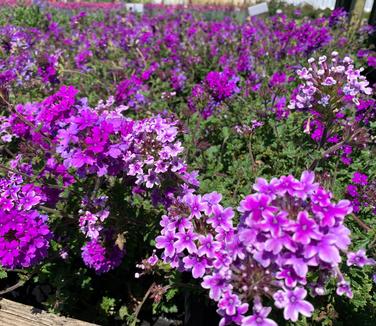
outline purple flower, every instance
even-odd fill
[[[177,232],[176,236],[178,240],[174,244],[175,249],[176,247],[176,252],[179,253],[187,249],[190,254],[196,253],[197,249],[197,248],[194,241],[199,237],[193,232],[191,231],[187,231],[185,232]]]
[[[355,172],[353,175],[352,182],[359,185],[366,186],[368,183],[368,176],[359,172]]]
[[[303,211],[298,213],[297,223],[291,227],[291,230],[294,231],[293,237],[293,240],[303,244],[306,245],[310,243],[312,239],[317,240],[321,240],[319,239],[323,236],[319,233],[318,228],[316,222],[308,217],[308,213],[305,211]]]
[[[167,231],[164,235],[158,236],[156,239],[156,248],[160,249],[164,249],[164,253],[166,257],[173,257],[175,254],[175,249],[174,245],[175,241],[175,235],[176,234],[171,231]]]
[[[190,216],[193,217],[200,218],[201,216],[201,212],[205,210],[206,206],[206,203],[202,201],[202,199],[200,195],[197,195],[189,194],[184,197],[186,203],[189,207],[191,212]]]
[[[211,192],[213,193],[205,194],[202,198],[204,202],[206,202],[207,206],[206,204],[205,214],[210,215],[212,212],[213,207],[219,204],[222,199],[222,195],[216,192]]]
[[[242,326],[277,326],[277,323],[267,317],[270,313],[272,308],[268,307],[261,307],[259,310],[255,311],[253,315],[244,318],[242,322]]]
[[[206,258],[197,256],[198,255],[194,255],[192,256],[188,256],[183,258],[184,266],[187,270],[192,269],[192,275],[194,278],[198,278],[202,277],[205,273],[206,268],[208,264]]]
[[[225,311],[227,315],[231,316],[235,315],[237,307],[238,306],[242,303],[241,302],[238,297],[237,295],[233,294],[229,291],[227,292],[225,292],[224,295],[220,301],[219,300],[218,306],[219,308],[224,310]]]
[[[337,289],[336,291],[337,295],[341,295],[339,296],[345,295],[349,298],[352,299],[353,295],[353,293],[352,291],[349,283],[343,280],[337,284]]]
[[[277,209],[269,205],[272,199],[268,196],[263,194],[257,194],[255,195],[249,195],[245,197],[245,199],[240,202],[240,206],[238,210],[243,213],[247,213],[249,217],[247,217],[246,222],[250,226],[252,220],[256,222],[260,220],[262,217],[266,217],[273,214]]]
[[[216,241],[214,241],[213,236],[212,234],[208,234],[207,236],[201,236],[200,239],[200,245],[198,248],[198,255],[200,256],[204,256],[204,255],[209,258],[213,258],[215,256],[215,252],[217,252],[220,248],[220,243]]]
[[[336,241],[336,237],[331,235],[326,235],[316,244],[308,245],[305,251],[305,258],[311,258],[316,255],[324,262],[331,264],[338,264],[341,260],[338,248],[335,245]]]
[[[234,215],[232,208],[228,208],[224,209],[223,207],[219,205],[215,205],[212,209],[212,215],[211,217],[207,219],[207,223],[211,225],[215,229],[219,228],[227,231],[231,229],[232,225],[231,221]]]
[[[275,214],[271,214],[266,217],[264,223],[260,224],[260,228],[265,231],[270,231],[271,235],[274,236],[278,236],[282,235],[283,229],[289,222],[289,220],[285,217],[289,216],[287,212],[282,211]]]
[[[301,177],[300,182],[292,186],[294,187],[295,193],[296,196],[303,199],[304,201],[307,197],[307,196],[313,193],[317,190],[319,186],[318,183],[314,183],[314,180],[315,176],[313,172],[308,171],[304,171]]]
[[[311,317],[313,310],[314,312],[314,308],[310,302],[304,300],[307,294],[306,290],[300,287],[298,287],[293,290],[277,291],[273,296],[275,301],[275,305],[279,308],[284,308],[284,318],[291,321],[296,322],[298,318],[299,313],[307,317]]]
[[[355,185],[351,185],[351,184],[347,186],[347,192],[350,196],[355,198],[359,196],[358,189],[359,188]]]
[[[362,267],[366,265],[373,265],[376,263],[375,260],[371,259],[366,256],[366,252],[365,249],[361,249],[356,252],[349,252],[347,255],[347,266],[351,266],[354,265],[360,267]]]
[[[8,212],[0,212],[0,263],[3,267],[12,269],[17,268],[25,268],[30,267],[38,263],[47,256],[49,246],[49,242],[52,238],[52,234],[46,223],[47,217],[39,214],[36,210],[30,210],[26,212],[12,210]]]
[[[204,276],[203,281],[201,284],[203,288],[208,289],[210,290],[209,295],[213,300],[218,301],[223,291],[224,292],[228,287],[228,283],[224,275],[223,275],[219,273],[215,273],[217,274]]]
[[[105,245],[97,239],[93,239],[82,247],[82,258],[84,262],[88,267],[92,268],[99,274],[105,273],[119,266],[122,260],[124,253],[119,247],[115,244],[106,243]],[[109,242],[109,239],[106,239],[106,242]]]

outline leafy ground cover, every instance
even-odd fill
[[[135,325],[140,320],[152,321],[163,316],[193,325],[277,325],[297,324],[304,325],[374,325],[376,314],[375,238],[376,190],[374,69],[376,57],[373,46],[374,28],[368,25],[354,30],[343,11],[319,12],[283,6],[283,13],[276,13],[281,4],[272,4],[270,17],[249,18],[230,7],[170,7],[147,5],[144,15],[128,13],[119,4],[59,5],[44,3],[21,5],[9,2],[0,9],[0,226],[0,293],[20,301],[43,307],[51,311],[106,325]]]

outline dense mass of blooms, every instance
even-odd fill
[[[38,263],[47,256],[49,245],[49,240],[53,237],[48,225],[48,216],[39,213],[36,208],[43,202],[43,194],[40,188],[36,187],[32,184],[24,183],[22,177],[18,175],[10,174],[8,178],[0,178],[0,263],[3,267],[12,269],[17,268],[26,268],[34,265]]]
[[[289,109],[309,112],[310,116],[306,122],[305,133],[310,134],[312,139],[318,142],[321,146],[327,142],[336,144],[340,143],[342,151],[342,162],[348,166],[352,161],[349,155],[352,153],[352,146],[365,146],[368,141],[367,133],[363,127],[376,117],[376,103],[371,97],[373,93],[365,76],[361,75],[363,68],[356,69],[352,59],[348,57],[340,59],[337,52],[333,52],[330,60],[325,56],[320,57],[317,62],[314,58],[309,59],[310,67],[298,70],[299,78],[304,82],[295,91],[293,98],[290,102]]]
[[[174,184],[180,178],[189,184],[197,184],[194,173],[188,173],[186,165],[180,155],[184,149],[177,139],[178,127],[176,121],[158,116],[141,120],[133,120],[122,115],[126,107],[113,107],[114,100],[110,98],[107,102],[100,102],[96,108],[90,108],[85,101],[76,99],[77,90],[72,87],[62,87],[59,91],[41,102],[18,105],[9,117],[1,119],[0,129],[2,140],[9,143],[16,138],[24,141],[26,152],[13,161],[13,167],[30,176],[36,173],[46,183],[43,187],[46,202],[57,202],[50,197],[57,197],[61,190],[51,192],[50,185],[46,182],[52,177],[62,178],[65,187],[74,184],[77,178],[82,180],[95,176],[99,178],[114,176],[124,179],[125,185],[132,187],[142,187],[146,189],[157,188],[168,182]],[[105,206],[106,197],[84,200],[79,220],[80,231],[90,240],[83,248],[83,260],[90,267],[94,268],[98,273],[105,272],[119,265],[123,252],[115,244],[116,237],[109,236],[110,229],[103,227],[110,212]],[[45,167],[42,171],[35,171],[31,165],[25,162],[29,151],[49,153]],[[2,197],[4,207],[8,206],[12,208],[13,202]],[[31,206],[18,206],[18,210],[29,210]],[[162,195],[154,200],[163,201]],[[39,220],[46,222],[45,218]]]
[[[231,97],[240,91],[237,85],[239,78],[232,75],[229,71],[223,72],[219,72],[211,71],[206,77],[202,84],[197,85],[193,87],[191,96],[188,102],[188,106],[193,112],[198,111],[205,118],[207,118],[220,108],[221,104],[227,99]]]
[[[354,212],[359,213],[362,208],[366,208],[370,210],[374,214],[376,215],[376,183],[373,179],[370,183],[368,180],[368,175],[358,172],[353,173],[352,183],[347,186],[347,193],[352,202],[352,205],[354,209]]]
[[[337,294],[352,297],[350,285],[345,279],[339,268],[342,252],[348,254],[348,264],[362,267],[367,264],[374,264],[373,260],[367,258],[364,251],[348,253],[350,230],[343,224],[345,217],[353,211],[349,201],[343,199],[337,203],[333,202],[331,194],[314,181],[314,172],[305,171],[299,181],[291,175],[273,179],[269,182],[260,177],[253,187],[256,193],[246,196],[240,203],[237,211],[241,214],[239,224],[234,224],[235,211],[230,207],[225,208],[220,205],[222,197],[219,193],[212,193],[202,196],[189,193],[182,197],[177,198],[161,221],[163,228],[156,240],[156,247],[163,250],[162,259],[175,267],[191,271],[194,278],[203,278],[202,286],[210,291],[209,296],[218,303],[218,313],[223,316],[221,325],[235,323],[241,325],[256,325],[255,320],[263,321],[268,320],[269,325],[276,324],[267,317],[271,309],[263,306],[263,299],[273,299],[276,307],[284,309],[285,320],[297,321],[300,314],[310,317],[315,307],[306,299],[309,288],[315,295],[325,295],[325,284],[334,276],[337,281]],[[312,283],[308,282],[308,274],[315,274],[317,282]],[[253,301],[253,308],[247,305]]]
[[[312,18],[298,10],[262,17],[246,18],[229,6],[214,13],[212,7],[146,5],[143,15],[125,11],[122,4],[86,3],[54,4],[36,0],[31,7],[0,8],[0,80],[0,272],[37,274],[56,291],[45,300],[54,310],[74,309],[86,294],[84,305],[107,313],[108,323],[143,319],[138,314],[148,297],[154,300],[153,313],[176,311],[174,296],[180,294],[180,279],[202,285],[221,319],[220,325],[275,326],[277,318],[296,323],[303,316],[327,323],[331,307],[354,296],[356,309],[367,309],[375,301],[371,291],[375,260],[366,256],[375,253],[372,215],[376,213],[374,148],[376,104],[369,74],[375,65],[375,52],[367,42],[374,29],[366,25],[354,34],[349,32],[347,13],[340,9]],[[317,318],[311,298],[333,293],[338,295],[319,299],[323,304]],[[151,272],[154,277],[133,287],[131,276],[137,267],[136,279]],[[146,293],[142,301],[137,299],[144,289]],[[357,59],[349,58],[355,48]],[[357,272],[349,267],[366,267]],[[367,69],[356,68],[360,61]],[[356,273],[363,280],[354,282]],[[292,176],[305,170],[299,178]]]

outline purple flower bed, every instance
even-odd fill
[[[270,17],[241,20],[232,7],[169,7],[148,5],[144,14],[127,13],[119,4],[77,4],[57,5],[38,3],[28,6],[6,6],[0,10],[0,107],[0,283],[4,294],[17,296],[21,301],[103,325],[135,325],[142,320],[152,321],[161,316],[183,321],[187,324],[252,325],[327,324],[353,322],[371,326],[375,320],[376,166],[376,106],[373,82],[368,73],[374,68],[374,51],[368,40],[374,29],[365,25],[353,35],[346,14],[338,9],[331,13],[311,12],[313,18],[288,6],[279,15],[272,4]],[[193,296],[208,313],[203,317],[188,304]]]

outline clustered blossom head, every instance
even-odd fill
[[[113,97],[105,102],[101,101],[95,108],[89,107],[85,99],[77,100],[76,96],[78,92],[75,88],[64,86],[56,93],[40,102],[16,106],[9,116],[0,119],[0,134],[2,142],[9,143],[18,138],[22,153],[10,161],[10,168],[34,178],[37,174],[42,185],[40,191],[34,190],[24,198],[20,197],[17,208],[24,210],[30,209],[28,200],[37,200],[43,193],[43,201],[54,208],[62,191],[59,187],[50,187],[49,182],[55,183],[58,178],[65,187],[74,185],[77,180],[84,181],[90,178],[105,178],[112,177],[121,178],[122,182],[133,190],[137,187],[141,191],[152,190],[152,199],[155,204],[160,202],[167,204],[169,193],[179,189],[181,183],[197,186],[196,174],[187,172],[187,165],[181,157],[183,147],[178,138],[179,126],[176,120],[169,117],[156,116],[139,120],[127,119],[122,113],[127,108],[123,106],[115,107]],[[105,197],[89,198],[84,198],[79,216],[78,226],[89,242],[83,247],[83,257],[86,264],[100,272],[108,271],[120,263],[123,251],[113,244],[112,236],[107,235],[114,231],[105,224],[111,212],[107,206]],[[42,169],[36,170],[27,158],[31,156],[28,151],[32,151],[32,155],[38,155],[45,163]],[[4,207],[13,208],[14,203],[5,196],[1,201]],[[168,187],[169,191],[163,192],[158,189]],[[99,260],[100,252],[104,258]]]
[[[233,128],[236,133],[240,135],[249,135],[253,134],[256,129],[263,126],[264,124],[263,122],[256,120],[252,120],[250,125],[246,124],[237,125]]]
[[[240,78],[229,71],[219,72],[213,71],[208,73],[203,82],[193,87],[191,96],[188,100],[188,107],[194,112],[198,111],[205,118],[210,117],[215,111],[220,109],[225,100],[229,99],[236,94],[240,92],[240,89],[237,84]]]
[[[223,316],[221,324],[258,325],[255,321],[263,322],[267,325],[276,325],[267,317],[271,309],[263,306],[264,302],[273,300],[277,308],[284,309],[285,320],[297,321],[300,313],[308,317],[312,315],[314,307],[307,299],[308,288],[315,295],[326,294],[322,290],[329,278],[334,276],[337,280],[339,295],[345,294],[351,298],[351,289],[338,267],[342,260],[341,253],[348,253],[349,264],[360,266],[374,262],[363,256],[364,252],[349,253],[348,248],[351,242],[349,229],[344,226],[344,218],[353,211],[348,200],[334,202],[331,194],[314,181],[314,172],[305,171],[299,181],[291,175],[273,179],[269,182],[262,178],[258,179],[253,187],[256,193],[246,196],[240,203],[238,211],[241,215],[239,224],[235,225],[234,220],[235,212],[231,207],[225,208],[220,204],[222,197],[219,193],[212,193],[202,196],[189,192],[183,196],[176,198],[161,221],[162,230],[156,241],[156,247],[163,250],[162,259],[173,267],[191,271],[194,278],[203,278],[202,286],[209,290],[209,296],[218,303],[218,313]],[[317,281],[313,284],[308,282],[308,277],[311,273],[317,275]],[[253,303],[252,309],[248,306]]]
[[[137,75],[132,75],[131,77],[120,82],[117,86],[115,98],[117,104],[125,105],[130,108],[134,109],[138,109],[146,103],[146,99],[142,92],[147,90],[146,89],[141,79],[136,76]]]
[[[80,231],[87,237],[94,240],[98,239],[100,235],[103,230],[103,225],[104,221],[109,217],[110,212],[106,205],[108,198],[107,196],[102,196],[91,200],[85,197],[82,204],[83,208],[80,210],[80,214],[79,221]]]
[[[320,57],[317,61],[313,58],[307,60],[311,66],[297,71],[298,76],[303,82],[294,92],[288,109],[308,112],[311,116],[306,120],[304,132],[311,135],[312,139],[322,144],[343,142],[342,151],[342,162],[348,166],[351,162],[352,146],[364,146],[368,140],[368,136],[363,127],[369,125],[369,121],[375,116],[376,109],[375,102],[372,98],[372,90],[365,76],[361,76],[362,68],[356,69],[351,58],[347,57],[340,59],[337,52],[333,52],[330,60],[325,56]]]
[[[344,117],[346,108],[359,106],[361,101],[367,96],[372,95],[372,90],[369,86],[369,83],[365,77],[361,75],[362,69],[355,69],[352,59],[346,56],[343,60],[338,58],[337,52],[333,52],[330,63],[326,56],[320,57],[317,62],[314,58],[309,59],[310,67],[301,69],[297,71],[298,76],[303,82],[296,91],[288,107],[292,110],[296,109],[310,112],[314,118],[322,122],[333,121]]]
[[[183,150],[181,142],[177,140],[178,130],[177,121],[159,116],[138,120],[133,120],[123,116],[124,106],[113,108],[113,97],[106,102],[100,102],[96,108],[89,107],[83,100],[79,101],[76,98],[77,90],[72,87],[62,87],[57,93],[38,103],[20,105],[16,107],[16,113],[12,113],[7,119],[2,119],[0,129],[2,139],[9,142],[14,138],[21,138],[32,141],[33,145],[55,151],[62,161],[63,165],[66,169],[74,169],[80,177],[95,174],[100,177],[105,175],[118,176],[127,176],[135,179],[135,184],[151,188],[160,185],[164,177],[174,174],[180,174],[188,177],[186,165],[183,160],[179,157]],[[41,126],[37,130],[32,126]]]
[[[40,189],[32,184],[24,183],[22,177],[11,173],[8,178],[0,178],[0,265],[6,268],[28,268],[38,263],[47,256],[49,245],[52,235],[47,223],[48,217],[38,212],[37,207],[42,202],[44,197]]]
[[[106,273],[113,269],[117,267],[121,264],[124,254],[124,250],[121,250],[113,238],[111,232],[109,232],[101,239],[93,239],[86,243],[82,248],[82,258],[86,266],[87,266],[95,270],[97,274]]]
[[[359,213],[361,209],[366,209],[370,210],[372,214],[376,215],[376,181],[374,180],[368,181],[368,177],[366,174],[359,172],[354,172],[351,182],[347,187],[347,195],[351,200],[355,213]]]
[[[117,244],[113,230],[109,227],[105,227],[105,222],[110,214],[110,210],[107,206],[108,196],[100,196],[96,198],[84,198],[82,202],[82,208],[80,211],[79,224],[81,232],[85,235],[88,242],[81,248],[83,260],[86,266],[95,270],[97,274],[106,273],[119,266],[125,253],[125,249]]]

